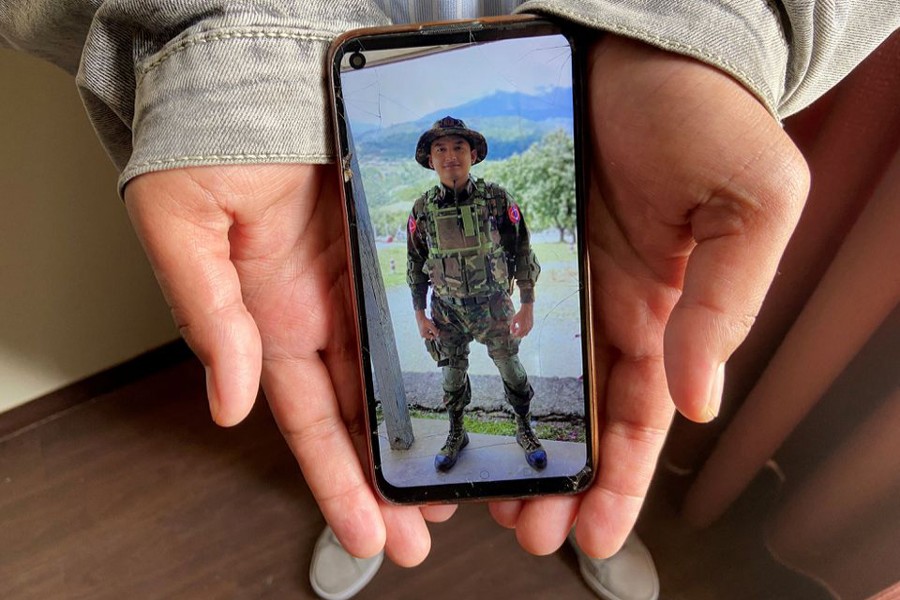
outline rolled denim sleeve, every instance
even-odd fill
[[[508,13],[514,9],[555,16],[591,28],[631,37],[670,51],[696,58],[730,74],[755,94],[777,119],[803,109],[836,83],[900,26],[900,3],[895,0],[736,0],[673,1],[669,0],[517,0],[415,2],[404,0],[307,0],[0,0],[0,44],[41,56],[74,74],[89,116],[107,152],[120,171],[120,190],[134,176],[155,170],[200,165],[256,163],[319,163],[333,160],[324,60],[330,41],[344,31],[358,27]]]
[[[900,3],[895,0],[846,0],[842,1],[786,0],[741,0],[730,2],[714,0],[677,1],[667,0],[528,0],[516,10],[556,16],[590,27],[633,38],[672,52],[692,57],[728,73],[754,94],[778,118],[789,116],[810,104],[839,81],[900,26]]]
[[[365,0],[291,2],[287,0],[247,1],[205,0],[108,0],[104,2],[46,1],[18,2],[2,27],[7,45],[43,56],[69,69],[79,61],[71,59],[71,52],[80,42],[83,46],[76,81],[89,116],[103,144],[120,172],[120,190],[133,177],[150,171],[198,165],[257,163],[323,163],[333,159],[326,85],[325,59],[329,43],[340,33],[355,28],[389,23],[380,8]],[[56,50],[53,42],[66,46],[62,51]],[[81,18],[80,28],[71,18]]]
[[[120,188],[136,175],[162,169],[213,164],[272,163],[323,163],[333,159],[325,82],[325,58],[329,44],[336,35],[353,28],[388,23],[383,14],[368,2],[354,0],[339,2],[181,2],[141,0],[105,3],[97,12],[85,46],[77,81],[86,107],[99,134],[121,172]],[[133,68],[123,68],[121,62],[133,60]]]

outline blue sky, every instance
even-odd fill
[[[466,46],[421,58],[345,72],[342,76],[342,86],[349,119],[353,122],[379,125],[383,127],[414,120],[440,109],[456,106],[501,91],[516,91],[528,94],[535,94],[552,87],[572,87],[569,43],[562,35],[514,39]]]

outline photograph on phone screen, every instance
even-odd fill
[[[348,53],[342,60],[340,81],[354,173],[355,233],[360,250],[361,285],[366,314],[364,357],[370,362],[377,409],[381,471],[388,484],[401,487],[575,476],[584,469],[588,458],[585,425],[585,377],[577,222],[571,49],[565,36],[552,35],[480,43]]]

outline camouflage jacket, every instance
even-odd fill
[[[407,223],[407,281],[411,290],[414,308],[418,310],[426,307],[427,290],[431,285],[434,293],[443,298],[462,298],[487,295],[500,291],[511,293],[513,281],[519,286],[521,303],[534,302],[534,287],[540,272],[540,266],[531,248],[529,232],[522,211],[506,190],[495,184],[471,178],[463,191],[455,193],[440,184],[427,191],[415,201]]]

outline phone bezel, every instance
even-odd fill
[[[329,86],[333,111],[333,123],[342,180],[343,209],[347,250],[351,265],[351,286],[357,317],[355,323],[359,344],[360,375],[365,391],[365,410],[368,438],[369,469],[377,491],[388,502],[399,504],[416,504],[527,497],[554,494],[574,494],[586,490],[595,476],[599,458],[596,372],[592,344],[592,312],[589,259],[586,241],[587,233],[586,208],[587,182],[584,166],[587,149],[584,138],[585,116],[583,99],[584,42],[579,30],[530,15],[361,29],[345,33],[335,40],[329,51]],[[344,56],[355,52],[424,46],[470,42],[476,43],[542,35],[563,35],[568,39],[572,50],[576,197],[577,249],[579,260],[582,350],[585,363],[584,367],[585,436],[587,462],[583,470],[574,476],[499,480],[402,487],[391,484],[382,473],[380,440],[375,412],[375,396],[372,367],[364,348],[368,347],[368,337],[359,243],[353,232],[356,221],[353,182],[360,174],[354,172],[340,80],[341,64]]]

